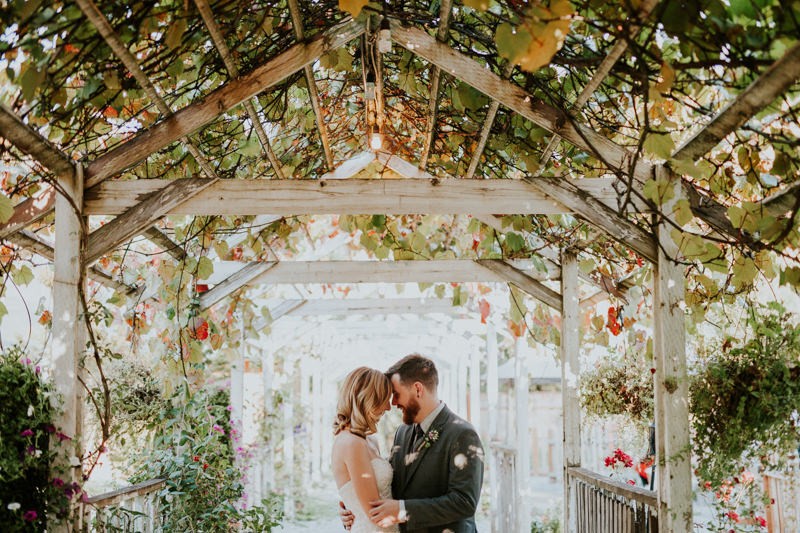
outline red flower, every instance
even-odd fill
[[[726,516],[732,520],[733,521],[738,523],[739,521],[739,515],[734,511],[729,511]]]
[[[192,457],[194,462],[199,462],[200,457],[196,455]]]
[[[767,527],[767,522],[765,518],[761,516],[755,516],[755,519],[760,527]]]
[[[33,522],[37,520],[38,516],[37,512],[34,510],[29,510],[24,513],[23,518],[25,521],[29,522]]]
[[[209,464],[208,463],[204,463],[203,465],[203,469],[206,470],[209,468]]]
[[[628,479],[627,482],[627,484],[632,485],[636,485],[635,481],[631,479]]]

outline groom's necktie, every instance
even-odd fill
[[[419,424],[415,424],[414,426],[411,451],[415,451],[418,447],[423,439],[424,432]]]

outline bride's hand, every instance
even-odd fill
[[[400,508],[399,501],[391,499],[370,502],[371,508],[368,514],[371,521],[381,527],[387,527],[400,522],[399,518]]]
[[[344,503],[341,500],[339,503],[340,508],[339,513],[342,524],[345,530],[350,530],[354,521],[354,516],[352,512],[345,507]]]

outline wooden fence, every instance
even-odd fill
[[[582,468],[568,468],[571,507],[570,516],[575,526],[575,533],[654,533],[658,531],[657,505],[657,496],[655,492],[613,480]]]
[[[492,496],[493,500],[492,511],[492,533],[508,533],[517,531],[517,514],[518,510],[516,474],[516,452],[514,448],[497,443],[491,443],[490,447],[492,463],[490,467],[494,469],[494,477],[497,485],[492,488],[496,491]]]
[[[159,530],[161,524],[157,492],[165,486],[165,479],[153,479],[134,485],[88,498],[81,508],[82,528],[85,531],[108,533],[153,533]]]
[[[780,473],[765,473],[764,478],[764,487],[765,495],[769,502],[766,508],[767,529],[768,533],[800,532],[800,462],[796,459],[789,464],[787,469]]]

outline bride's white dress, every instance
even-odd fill
[[[346,507],[353,512],[355,519],[351,529],[351,533],[377,533],[381,532],[396,533],[400,532],[398,526],[391,526],[386,528],[382,528],[372,523],[362,508],[355,491],[352,481],[348,481],[339,490],[339,494]],[[389,461],[383,458],[378,457],[371,459],[371,464],[375,475],[378,489],[381,499],[388,499],[392,497],[391,488],[393,474],[393,470]]]

